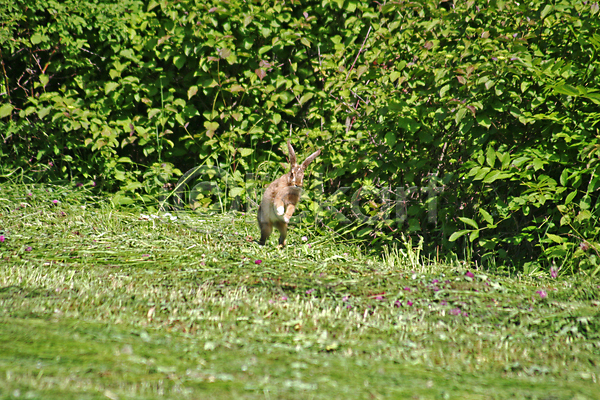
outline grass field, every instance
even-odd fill
[[[84,188],[1,185],[0,194],[0,398],[47,399],[527,399],[600,399],[600,279],[580,274],[573,276],[501,276],[456,262],[450,265],[422,261],[414,245],[402,243],[378,257],[366,256],[360,248],[329,237],[315,236],[308,227],[293,227],[287,248],[277,249],[275,237],[263,248],[250,240],[258,235],[254,215],[232,214],[220,215],[178,214],[176,219],[163,214],[114,208],[108,199],[94,197]]]

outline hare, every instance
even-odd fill
[[[280,232],[279,243],[280,246],[285,246],[285,241],[287,234],[288,224],[300,199],[303,184],[304,172],[308,165],[321,153],[320,149],[309,156],[302,164],[298,165],[295,152],[288,139],[287,144],[289,152],[290,162],[290,171],[271,183],[266,190],[263,196],[257,215],[258,222],[261,233],[259,244],[264,245],[272,232],[273,226]]]

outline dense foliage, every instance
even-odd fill
[[[600,23],[598,3],[587,1],[461,1],[448,2],[274,1],[134,1],[76,1],[2,0],[0,33],[2,72],[0,116],[2,174],[6,177],[22,172],[31,177],[93,181],[105,189],[119,191],[114,200],[156,202],[184,175],[188,183],[212,180],[213,184],[199,184],[193,192],[198,207],[254,207],[262,184],[281,171],[287,136],[302,155],[319,146],[325,150],[313,167],[303,218],[323,229],[334,229],[381,246],[392,243],[403,233],[422,236],[428,253],[472,258],[490,267],[516,266],[531,274],[540,268],[599,271],[598,190],[600,186],[600,136],[598,132],[600,93]]]

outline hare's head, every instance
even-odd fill
[[[304,172],[308,165],[321,153],[320,149],[310,155],[302,164],[298,165],[296,155],[294,150],[289,140],[287,142],[289,152],[290,162],[290,167],[289,180],[288,182],[289,186],[302,187],[303,185]]]

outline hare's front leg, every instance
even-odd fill
[[[295,211],[295,205],[290,203],[288,206],[284,216],[284,220],[286,224],[289,223],[290,220],[292,216]]]
[[[274,203],[274,205],[277,215],[281,216],[284,215],[285,211],[285,205],[282,198],[275,198]]]

